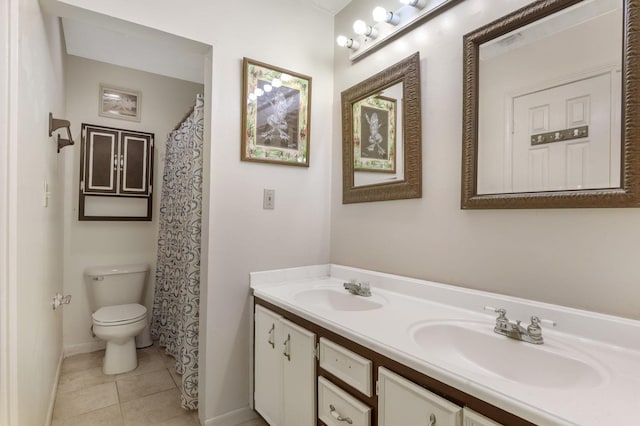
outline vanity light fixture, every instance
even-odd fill
[[[367,24],[364,20],[356,20],[353,25],[353,29],[356,34],[361,35],[372,38],[372,39],[377,37],[378,33],[377,29],[372,26]]]
[[[353,39],[343,36],[337,39],[338,45],[349,48],[349,59],[354,62],[387,44],[391,41],[408,32],[464,0],[399,0],[398,9],[392,10],[379,6],[372,10],[373,22],[369,23],[360,19],[353,23]]]
[[[396,13],[389,11],[383,7],[379,6],[372,10],[372,14],[374,21],[379,22],[383,22],[388,23],[394,26],[398,25],[400,21],[400,16]]]
[[[65,146],[74,145],[70,129],[70,123],[68,120],[58,119],[54,118],[51,112],[49,114],[49,137],[51,137],[54,131],[61,128],[66,128],[68,139],[62,139],[58,133],[57,138],[57,152],[59,153],[61,149],[65,147]]]
[[[400,0],[401,3],[407,5],[414,7],[418,9],[423,9],[424,7],[422,0]]]
[[[346,47],[350,49],[356,51],[359,47],[359,43],[351,38],[347,38],[347,37],[343,35],[339,35],[336,40],[338,46],[342,47]]]

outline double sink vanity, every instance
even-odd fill
[[[254,300],[253,361],[254,409],[271,425],[487,426],[496,425],[640,425],[640,321],[632,320],[469,289],[335,265],[322,265],[250,274]],[[640,0],[537,0],[463,36],[463,93],[461,209],[615,208],[640,206],[640,150],[638,144],[639,117],[640,71],[638,56]],[[422,198],[422,62],[420,51],[341,92],[343,204]],[[463,2],[444,0],[429,19]],[[384,132],[378,132],[378,119],[385,123]],[[344,72],[357,74],[356,66]]]
[[[640,322],[621,318],[436,283],[336,265],[320,265],[292,269],[251,273],[251,282],[255,305],[254,348],[254,408],[272,425],[458,425],[473,426],[533,424],[542,425],[626,425],[639,422],[634,408],[640,407]]]

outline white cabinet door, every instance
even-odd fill
[[[282,333],[279,347],[283,356],[283,426],[309,426],[316,425],[316,388],[315,351],[316,335],[286,320],[282,319]]]
[[[282,418],[282,376],[283,358],[281,341],[282,327],[281,323],[282,317],[256,304],[255,309],[254,348],[255,353],[254,360],[254,408],[271,426],[280,426]]]
[[[410,381],[380,366],[378,378],[378,393],[379,399],[378,426],[420,425],[431,426],[460,426],[462,422],[462,408],[432,393]]]

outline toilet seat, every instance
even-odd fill
[[[92,314],[92,317],[94,325],[105,326],[116,326],[134,323],[144,319],[146,316],[147,310],[145,306],[138,304],[127,304],[123,305],[118,305],[102,307]]]

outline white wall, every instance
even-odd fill
[[[423,199],[345,205],[341,204],[342,173],[339,167],[333,168],[331,262],[426,279],[633,318],[640,318],[640,288],[638,284],[637,249],[640,232],[640,212],[636,209],[576,209],[464,211],[460,209],[462,117],[462,35],[526,4],[527,0],[467,0],[353,65],[349,64],[347,50],[335,49],[335,98],[337,103],[340,92],[416,51],[421,53],[423,153]],[[350,33],[351,24],[356,18],[369,16],[373,1],[355,0],[336,16],[335,33]],[[339,109],[334,107],[333,164],[340,164],[340,132]],[[398,7],[390,1],[390,7]]]
[[[10,22],[18,22],[17,0],[0,2],[0,101],[0,138],[6,142],[0,145],[0,424],[12,425],[11,417],[15,416],[17,372],[15,366],[17,359],[17,351],[15,327],[16,311],[16,291],[17,283],[14,277],[16,264],[14,256],[16,243],[14,223],[10,223],[10,217],[15,217],[17,190],[15,183],[16,170],[17,124],[17,94],[15,90],[17,86],[17,63],[9,59],[18,47],[18,39],[16,29],[11,27]]]
[[[202,399],[201,419],[211,423],[232,423],[249,414],[249,271],[322,263],[329,261],[329,208],[331,133],[333,100],[332,89],[333,18],[325,12],[296,0],[250,0],[243,2],[216,2],[193,0],[187,4],[168,1],[145,0],[132,3],[124,0],[98,3],[86,0],[69,0],[64,2],[49,1],[60,6],[77,6],[213,45],[213,76],[204,84],[211,89],[211,149],[208,216],[203,227],[203,241],[207,255],[203,265],[207,278],[204,283],[200,322],[206,336],[201,346],[200,389],[206,400]],[[240,142],[242,63],[243,56],[289,69],[311,76],[313,80],[310,145],[310,168],[305,168],[245,162],[240,161]],[[262,210],[262,188],[276,189],[276,208],[272,211]],[[61,13],[75,13],[74,8],[60,7]]]
[[[60,359],[62,344],[62,310],[53,311],[51,303],[55,293],[62,290],[62,196],[61,159],[56,152],[56,144],[53,137],[48,137],[48,115],[51,111],[57,119],[65,117],[64,98],[64,69],[60,27],[57,19],[42,14],[37,0],[24,0],[19,2],[18,20],[11,23],[18,25],[19,42],[16,59],[18,64],[17,145],[16,181],[10,184],[17,192],[17,204],[11,207],[16,216],[10,218],[10,224],[15,226],[16,247],[13,254],[16,268],[10,282],[16,290],[16,315],[9,318],[16,327],[15,367],[17,374],[17,412],[11,414],[12,425],[41,425],[46,423]],[[43,206],[44,188],[45,181],[49,186],[50,197],[48,207]]]
[[[83,273],[86,267],[98,265],[135,263],[143,262],[151,265],[146,295],[147,309],[151,312],[157,248],[157,226],[166,141],[168,135],[195,103],[196,93],[203,93],[203,85],[68,55],[66,65],[66,91],[67,117],[71,122],[73,135],[76,145],[62,150],[65,159],[64,248],[64,292],[73,295],[73,303],[65,308],[64,323],[64,345],[66,353],[90,350],[104,343],[91,336],[91,315]],[[78,187],[79,183],[81,128],[82,123],[155,133],[153,221],[145,222],[78,221]],[[138,90],[142,93],[141,122],[133,122],[98,116],[99,83]]]

